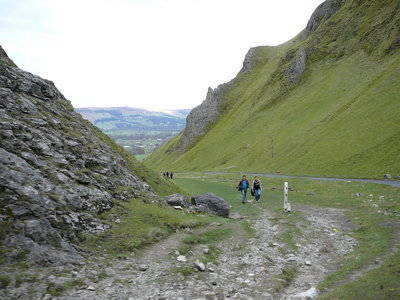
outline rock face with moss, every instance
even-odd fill
[[[110,141],[98,130],[74,111],[71,105],[57,89],[52,82],[21,70],[10,60],[4,50],[0,48],[0,198],[0,231],[1,253],[10,261],[23,257],[38,263],[62,263],[79,261],[80,255],[73,245],[81,239],[83,232],[97,232],[105,230],[107,226],[98,219],[98,215],[114,206],[115,202],[137,197],[154,197],[155,193],[149,185],[132,172],[126,160],[115,149],[116,145]]]
[[[184,151],[191,147],[196,140],[207,132],[208,127],[217,120],[220,113],[220,106],[222,97],[223,85],[215,89],[209,88],[206,98],[202,104],[194,108],[186,118],[186,126],[182,134],[182,136],[176,150],[180,151]]]

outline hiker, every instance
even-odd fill
[[[170,172],[170,179],[173,179],[173,174],[174,173]]]
[[[166,172],[166,177],[169,178],[169,172]]]
[[[238,191],[240,191],[242,196],[242,203],[246,203],[247,201],[246,202],[247,195],[247,191],[250,186],[249,181],[247,179],[246,175],[244,175],[243,174],[242,179],[239,183],[237,187]]]
[[[254,196],[256,201],[258,201],[260,200],[262,191],[261,182],[258,176],[255,176],[252,185],[252,191],[251,191],[253,196]]]

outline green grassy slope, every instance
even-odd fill
[[[208,133],[190,149],[183,153],[171,151],[180,137],[175,138],[152,154],[146,161],[148,166],[179,171],[200,170],[247,170],[265,172],[279,171],[292,174],[373,178],[388,173],[400,176],[400,60],[398,40],[400,33],[400,1],[394,0],[365,1],[347,0],[336,14],[319,26],[317,30],[306,37],[304,32],[290,42],[277,47],[260,47],[256,49],[255,66],[249,73],[239,73],[235,84],[224,96],[224,112]],[[289,83],[284,72],[298,49],[307,49],[307,59],[306,70],[298,83]]]

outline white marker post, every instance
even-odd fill
[[[283,207],[285,212],[291,212],[291,206],[288,200],[288,182],[284,182],[284,203]]]

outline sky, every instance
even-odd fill
[[[323,1],[317,0],[111,0],[0,0],[0,43],[14,61],[20,68],[53,81],[63,94],[76,107],[109,107],[124,106],[137,107],[153,110],[168,110],[194,107],[204,100],[208,87],[214,88],[234,77],[240,69],[245,55],[250,47],[266,45],[271,46],[280,44],[296,36],[305,26],[314,9]]]

